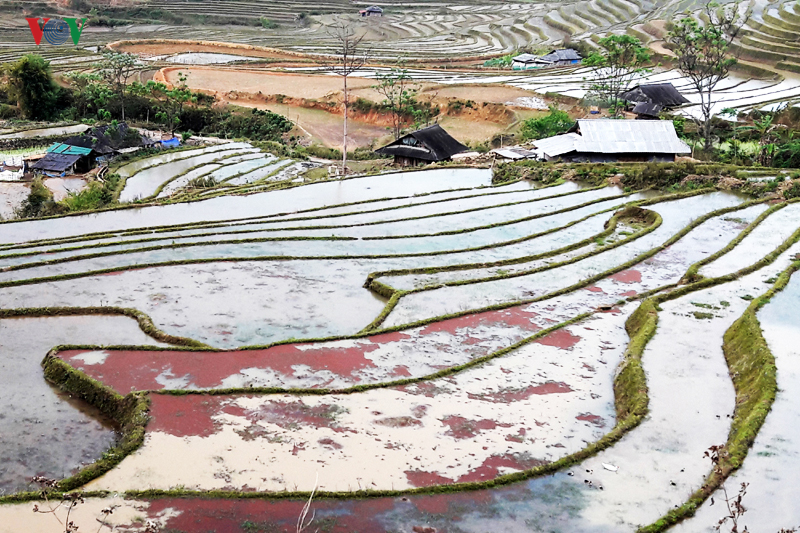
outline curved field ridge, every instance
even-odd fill
[[[131,346],[124,337],[102,345],[65,342],[51,349],[42,362],[46,379],[116,421],[121,436],[113,448],[61,476],[60,490],[83,489],[92,497],[87,506],[116,501],[109,493],[128,495],[109,523],[127,526],[140,519],[157,519],[163,528],[193,530],[192,521],[226,531],[250,521],[262,529],[285,530],[299,501],[316,488],[319,525],[333,531],[408,529],[416,525],[446,530],[455,520],[464,531],[513,530],[659,531],[692,513],[746,458],[775,394],[774,365],[754,314],[773,294],[750,301],[775,276],[778,289],[787,283],[800,247],[800,212],[795,201],[772,206],[722,192],[701,191],[652,197],[605,188],[583,189],[567,184],[541,189],[522,183],[490,188],[485,172],[454,170],[401,174],[310,185],[255,195],[71,217],[73,232],[51,220],[2,225],[4,271],[0,273],[0,322],[66,315],[116,314],[135,318],[145,333],[172,346]],[[255,152],[215,163],[221,181],[263,164]],[[34,492],[1,498],[0,518],[42,529],[11,502],[38,499]],[[728,441],[723,471],[711,476],[703,450]],[[568,24],[576,12],[565,8],[558,16]],[[634,9],[624,1],[613,9]]]

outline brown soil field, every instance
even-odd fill
[[[342,79],[337,76],[318,74],[314,75],[228,69],[209,67],[169,67],[161,70],[160,74],[170,84],[177,81],[179,72],[188,75],[187,83],[190,88],[220,95],[233,91],[267,95],[281,94],[298,98],[322,98],[330,94],[342,91]],[[348,85],[355,89],[360,88],[368,88],[375,83],[371,80],[360,78],[348,78]]]
[[[314,142],[327,147],[340,149],[342,144],[343,117],[318,109],[310,109],[274,103],[244,102],[236,101],[236,105],[271,111],[283,115],[296,124],[298,129],[305,133]],[[388,142],[390,139],[387,128],[351,118],[348,122],[348,150],[373,145],[377,147],[384,141]]]
[[[298,125],[298,130],[316,143],[333,148],[341,148],[341,135],[343,124],[341,113],[341,97],[342,81],[340,77],[323,74],[297,74],[241,68],[202,66],[167,67],[157,73],[155,79],[175,84],[179,72],[188,75],[187,83],[191,88],[215,95],[221,102],[241,106],[269,110],[285,116]],[[535,96],[532,92],[500,85],[450,86],[421,84],[420,97],[426,99],[433,98],[443,111],[438,122],[463,143],[482,143],[503,132],[511,132],[520,120],[541,115],[540,111],[512,107],[502,105],[522,97]],[[378,146],[390,140],[388,117],[375,113],[350,118],[349,148]],[[364,98],[377,103],[384,98],[373,87],[375,80],[352,77],[349,81],[351,99]],[[476,102],[475,108],[463,108],[459,111],[448,111],[448,103],[456,100]],[[274,95],[285,95],[286,101],[275,101]],[[327,101],[338,105],[328,107]]]
[[[120,52],[126,52],[146,56],[155,56],[180,53],[193,52],[222,53],[269,59],[296,60],[305,56],[301,54],[280,51],[276,49],[233,43],[226,43],[210,41],[162,41],[156,40],[148,41],[122,41],[110,44],[109,47]]]
[[[543,98],[542,96],[527,90],[517,88],[497,84],[499,85],[467,85],[445,86],[424,86],[422,90],[423,94],[427,95],[435,92],[437,100],[446,99],[471,100],[478,103],[503,103],[510,102],[521,97],[536,97]]]

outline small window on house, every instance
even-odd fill
[[[418,145],[418,141],[415,137],[411,136],[409,136],[402,139],[402,143],[408,146],[416,146]]]

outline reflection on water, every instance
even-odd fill
[[[46,353],[56,345],[74,342],[110,344],[117,342],[156,344],[140,330],[135,321],[120,317],[61,317],[51,318],[0,319],[0,402],[5,406],[0,412],[0,494],[30,489],[27,479],[36,475],[61,479],[74,473],[82,466],[97,460],[115,441],[116,433],[111,423],[86,403],[56,389],[45,381],[40,363]]]

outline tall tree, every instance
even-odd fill
[[[166,84],[149,80],[145,86],[148,93],[160,103],[160,111],[155,115],[156,120],[165,124],[170,129],[170,133],[174,135],[175,131],[180,123],[180,118],[184,108],[189,103],[197,103],[197,97],[191,91],[186,84],[187,76],[179,72],[178,75],[178,84],[170,88]]]
[[[350,75],[364,67],[370,57],[370,50],[361,45],[365,34],[357,35],[351,24],[344,20],[339,20],[326,30],[333,42],[334,52],[334,62],[328,67],[330,71],[342,77],[343,81],[343,110],[344,119],[342,152],[343,156],[342,163],[342,174],[347,175],[347,145],[348,111],[348,91],[347,80]]]
[[[125,121],[125,103],[126,91],[129,77],[135,68],[137,63],[136,57],[132,54],[109,51],[103,53],[104,58],[99,65],[101,75],[109,85],[120,101],[122,117]]]
[[[57,110],[60,89],[53,80],[49,62],[39,55],[28,54],[4,68],[8,79],[9,96],[17,101],[17,104],[25,118],[36,120],[52,120]]]
[[[650,61],[651,56],[649,51],[638,38],[624,34],[622,35],[610,35],[599,40],[598,43],[602,49],[592,53],[581,62],[587,66],[594,68],[594,79],[589,85],[589,90],[609,102],[614,110],[618,108],[620,95],[629,89],[632,81],[639,75],[647,71],[646,66]]]
[[[706,151],[712,148],[712,126],[711,121],[714,102],[713,93],[719,82],[728,77],[730,69],[738,61],[729,54],[730,44],[738,35],[749,15],[741,15],[738,3],[721,6],[715,2],[711,2],[706,5],[703,26],[692,17],[686,16],[678,20],[668,34],[667,41],[676,57],[676,67],[690,82],[699,95],[702,120],[698,120]]]
[[[377,78],[380,83],[373,88],[384,97],[383,105],[391,112],[392,122],[392,132],[395,139],[400,138],[404,126],[409,117],[413,117],[415,108],[418,86],[412,83],[412,79],[407,70],[400,68],[393,68],[387,72],[378,72]]]

